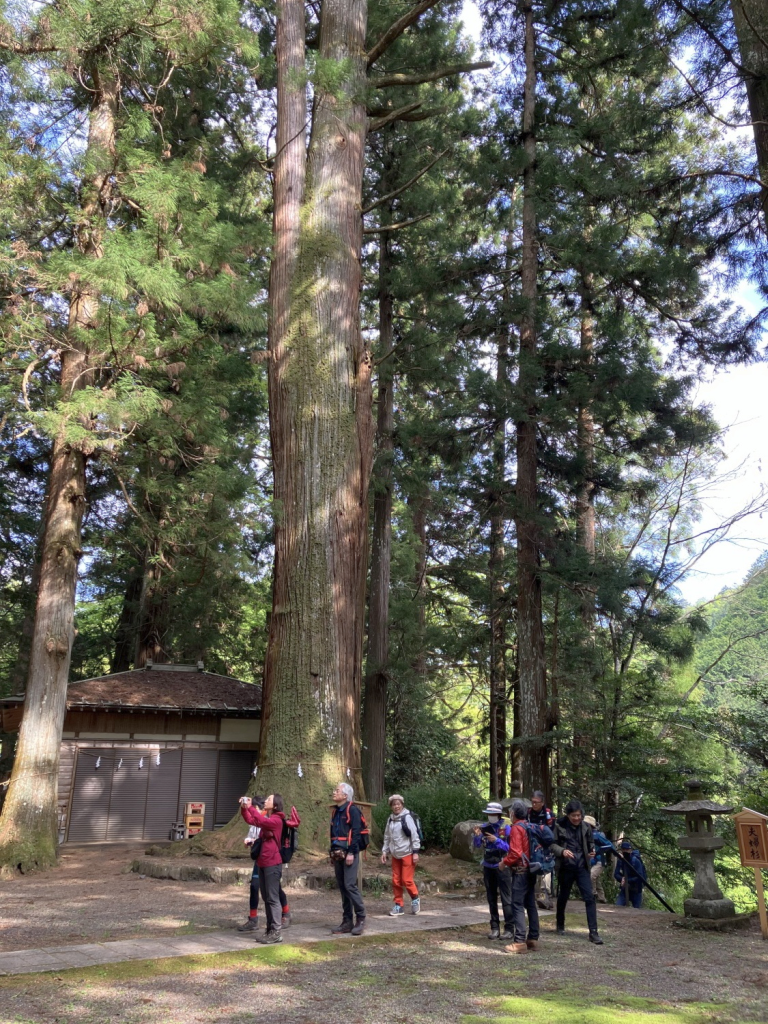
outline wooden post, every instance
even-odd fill
[[[742,811],[734,816],[742,866],[754,868],[756,888],[761,929],[763,939],[768,940],[768,919],[762,875],[762,868],[768,868],[768,816],[745,807]]]
[[[755,881],[757,893],[761,930],[763,939],[768,940],[768,914],[766,911],[765,896],[761,868],[755,867]]]

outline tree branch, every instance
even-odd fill
[[[369,69],[398,37],[425,12],[437,4],[441,0],[420,0],[420,2],[414,5],[408,12],[395,22],[389,28],[367,54],[367,65]]]
[[[378,199],[367,207],[362,210],[363,216],[384,203],[400,195],[414,184],[436,164],[439,160],[449,152],[448,148],[441,152],[428,164],[408,181],[403,185]]]
[[[471,63],[453,65],[440,68],[430,72],[424,72],[412,74],[392,74],[369,79],[371,86],[375,89],[421,84],[434,81],[455,75],[493,67],[493,62],[484,61]]]
[[[382,225],[378,227],[364,228],[363,234],[378,234],[398,230],[413,225],[432,216],[430,212],[417,217],[396,223]]]
[[[409,113],[403,113],[396,119],[406,122],[418,122],[447,112],[450,108],[446,106],[429,108],[422,108],[416,111]],[[384,106],[379,107],[371,107],[367,109],[368,115],[372,117],[385,117],[391,108]]]
[[[386,125],[400,118],[402,115],[410,113],[421,106],[421,102],[415,102],[393,110],[384,116],[371,120],[368,127],[369,133],[379,130]]]

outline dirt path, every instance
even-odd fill
[[[545,920],[540,951],[514,958],[480,935],[481,929],[320,943],[311,947],[285,946],[182,960],[132,962],[66,973],[0,979],[0,1024],[252,1024],[322,1024],[337,1020],[350,1024],[554,1024],[728,1024],[767,1020],[768,948],[757,932],[721,934],[687,932],[673,927],[663,914],[604,914],[600,922],[607,944],[598,948],[588,943],[581,913],[569,917],[566,937],[555,937],[551,918]]]
[[[145,851],[146,843],[65,845],[59,868],[0,884],[0,952],[72,943],[95,942],[142,937],[159,938],[233,927],[247,918],[248,888],[244,885],[225,885],[146,878],[125,871],[129,863]],[[339,897],[325,890],[297,890],[287,887],[290,900],[297,897],[317,910],[327,904],[329,918],[334,924],[339,913]],[[443,864],[447,857],[427,858],[440,876],[448,876],[449,888],[479,873],[470,864]],[[388,891],[377,897],[366,895],[373,911],[384,913],[391,905]],[[327,863],[321,860],[311,868],[316,873],[332,875]],[[364,868],[369,875],[382,869],[371,859]],[[469,896],[473,891],[482,893],[482,884],[460,889]],[[250,860],[242,860],[237,866],[250,866]]]

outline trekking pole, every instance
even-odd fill
[[[656,889],[651,886],[647,879],[643,879],[639,872],[635,869],[629,861],[622,857],[624,863],[640,880],[642,885],[649,889],[653,895],[657,898],[670,913],[676,913]],[[617,856],[622,856],[614,844],[610,847]]]

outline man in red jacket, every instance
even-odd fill
[[[530,843],[525,823],[528,815],[528,809],[522,801],[514,801],[511,810],[513,822],[510,832],[510,850],[502,862],[509,867],[512,878],[512,904],[515,939],[514,943],[504,947],[507,952],[521,954],[538,948],[539,928],[539,920],[535,897],[535,876],[529,872],[530,856]],[[528,930],[526,936],[526,911],[528,919]]]
[[[283,942],[281,927],[282,909],[279,894],[283,863],[281,849],[281,842],[285,820],[283,797],[276,792],[266,798],[263,814],[253,805],[249,797],[240,798],[241,814],[247,823],[261,828],[261,850],[257,858],[259,870],[260,889],[267,917],[267,931],[258,941],[268,944]]]

